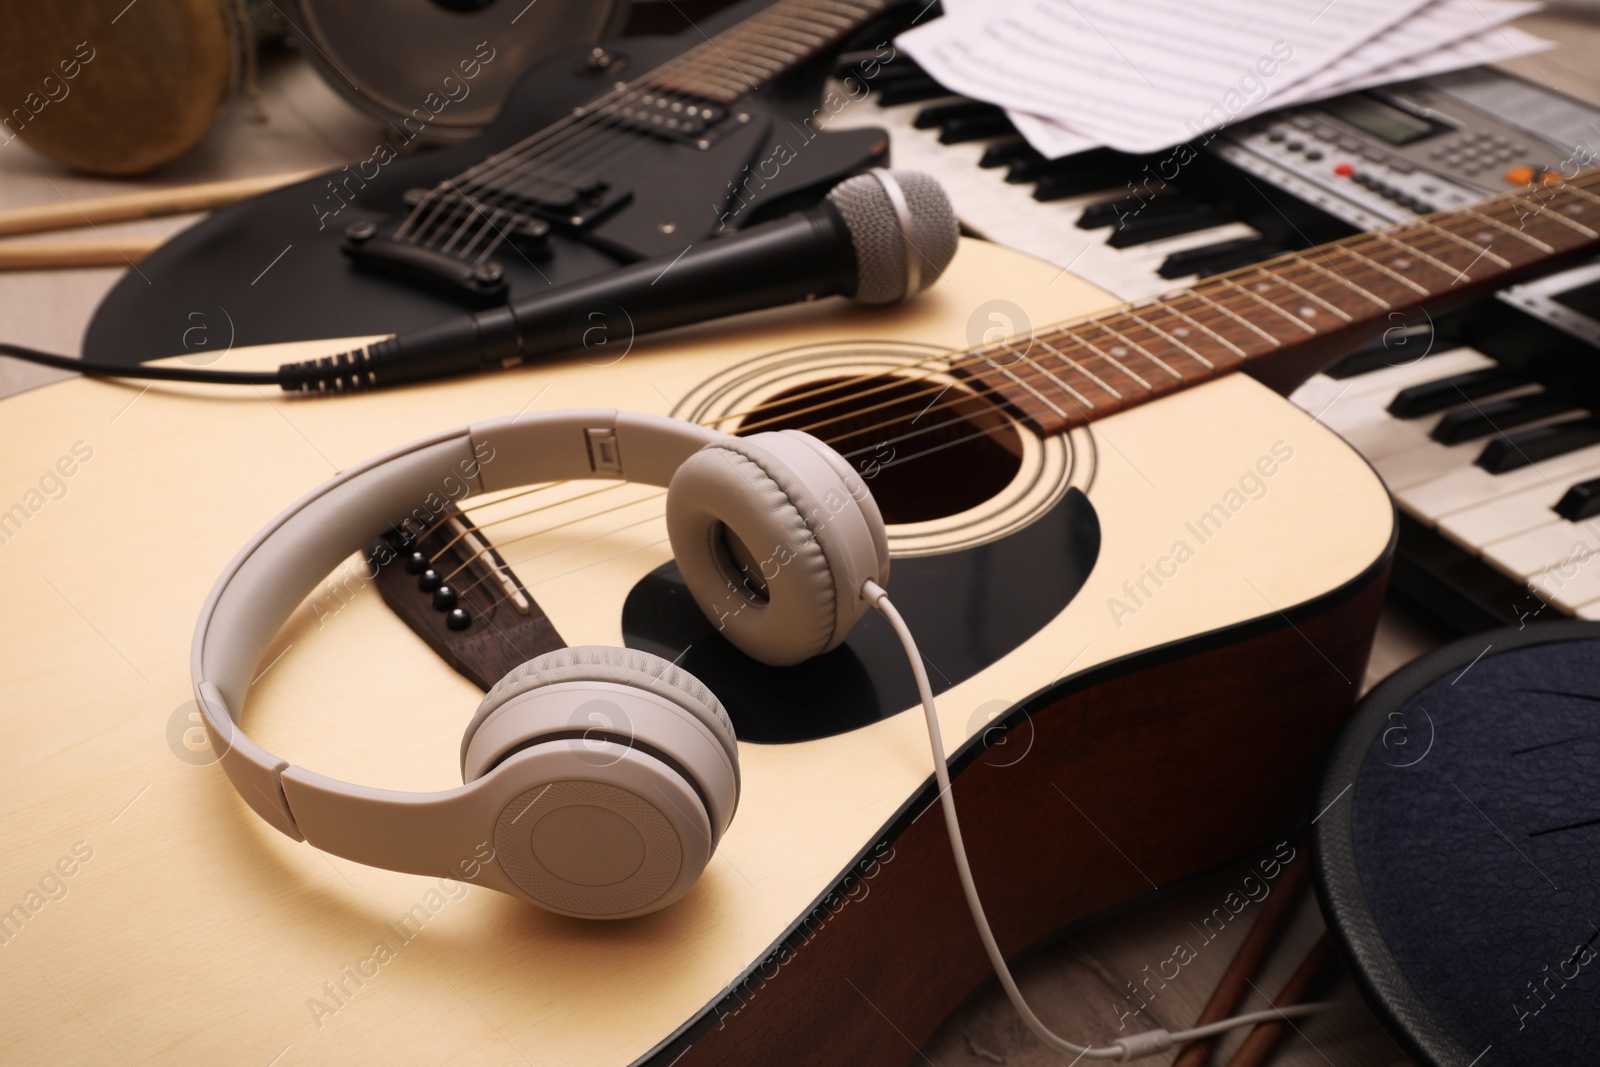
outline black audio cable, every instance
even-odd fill
[[[432,354],[432,358],[420,358],[416,352],[403,352],[393,338],[332,356],[281,365],[276,371],[228,371],[203,368],[113,364],[74,358],[0,341],[0,355],[46,366],[101,377],[232,385],[277,385],[286,392],[343,395],[393,384],[480,370],[476,352],[457,349]]]
[[[871,171],[840,182],[820,204],[666,255],[635,263],[469,314],[460,314],[340,353],[257,372],[112,364],[74,359],[0,342],[0,354],[65,370],[106,377],[257,386],[275,384],[288,393],[347,395],[385,386],[512,367],[534,359],[584,351],[595,334],[609,344],[614,330],[630,345],[637,336],[731,315],[837,295],[870,305],[890,304],[915,295],[938,279],[958,248],[958,225],[946,194],[933,178],[917,171]]]

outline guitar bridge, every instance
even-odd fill
[[[367,554],[377,588],[387,606],[453,668],[484,690],[528,658],[567,646],[543,611],[486,537],[452,502],[438,518],[421,530],[411,521],[369,544]]]

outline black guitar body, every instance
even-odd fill
[[[179,354],[201,364],[230,346],[391,333],[458,315],[471,307],[432,289],[357,267],[341,248],[348,227],[369,220],[387,234],[407,215],[406,190],[427,190],[570,114],[625,80],[635,78],[704,40],[700,31],[675,36],[620,39],[604,47],[622,62],[600,73],[587,68],[588,47],[546,60],[525,73],[495,122],[482,136],[446,149],[349,166],[218,211],[170,240],[125,275],[99,305],[83,339],[85,358],[127,364]],[[814,201],[846,175],[886,161],[887,136],[878,130],[816,131],[821,65],[815,61],[733,105],[706,147],[623,130],[583,164],[628,199],[610,214],[579,230],[553,225],[542,254],[502,244],[492,257],[509,283],[511,300],[644,258],[676,255],[689,246]],[[738,22],[770,1],[753,0],[702,23],[707,34]]]

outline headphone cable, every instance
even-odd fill
[[[976,888],[957,817],[950,777],[931,687],[912,633],[880,584],[870,580],[863,585],[863,594],[883,614],[897,634],[910,663],[924,710],[940,801],[959,879],[980,940],[1005,993],[1028,1028],[1047,1046],[1080,1059],[1127,1061],[1159,1054],[1177,1045],[1213,1036],[1233,1028],[1296,1018],[1351,1007],[1337,1002],[1319,1002],[1271,1009],[1235,1016],[1204,1026],[1178,1031],[1155,1029],[1135,1034],[1101,1047],[1079,1045],[1058,1036],[1041,1021],[1027,1003],[992,932]]]

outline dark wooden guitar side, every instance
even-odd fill
[[[600,46],[606,62],[596,65],[587,47],[540,62],[523,76],[492,126],[481,136],[453,147],[389,159],[379,151],[361,162],[230,207],[199,222],[147,257],[110,292],[95,313],[83,341],[86,358],[128,363],[175,355],[200,358],[232,346],[394,332],[439,320],[476,305],[460,294],[360,267],[345,252],[347,235],[368,226],[379,240],[391,235],[412,209],[405,197],[464,187],[476,206],[460,209],[493,240],[509,224],[494,212],[510,195],[476,194],[462,173],[546,130],[571,157],[529,168],[539,174],[580,172],[605,187],[585,200],[597,215],[578,225],[533,194],[513,203],[548,234],[536,240],[503,239],[484,264],[498,272],[510,300],[640,259],[668,254],[812,201],[846,175],[886,160],[887,135],[872,129],[822,133],[816,125],[839,102],[822,100],[814,61],[892,6],[891,0],[860,0],[828,5],[819,0],[747,0],[677,36],[621,39]],[[687,87],[676,100],[705,100],[714,92],[724,113],[700,136],[663,136],[607,112],[578,135],[566,124],[575,109],[612,98],[618,84],[639,82],[671,67],[670,61],[709,52],[720,66],[707,72],[704,63],[664,80]],[[767,22],[783,17],[815,20],[814,39]],[[381,136],[388,147],[405,145],[417,131],[396,129]],[[730,88],[723,72],[735,69],[742,85]],[[825,21],[810,11],[828,7]]]

